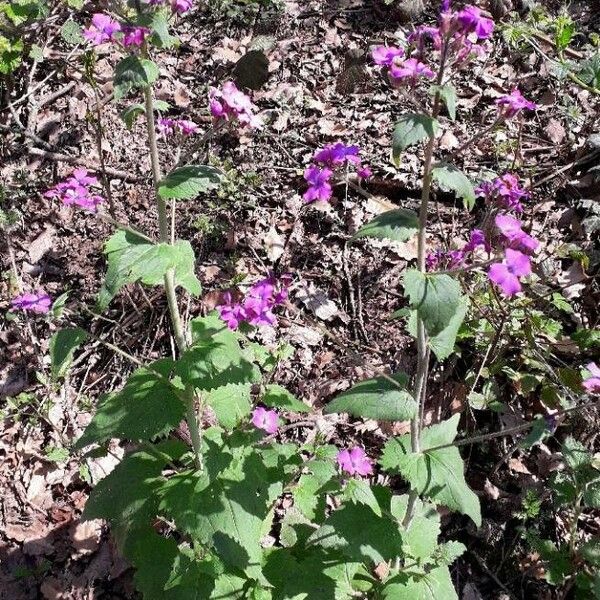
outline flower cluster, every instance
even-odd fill
[[[478,248],[483,248],[488,254],[491,250],[490,244],[482,230],[475,229],[471,232],[469,241],[463,248],[446,252],[438,250],[427,255],[426,260],[426,270],[431,271],[441,268],[457,268],[463,265],[469,256],[473,254]]]
[[[443,4],[438,26],[419,26],[407,38],[407,49],[391,46],[378,46],[372,50],[373,63],[386,68],[392,85],[397,86],[408,84],[414,86],[419,78],[434,78],[436,73],[425,63],[426,50],[429,45],[436,51],[441,51],[445,46],[447,58],[453,60],[454,64],[459,64],[475,56],[482,56],[488,49],[483,43],[492,36],[495,26],[494,21],[484,16],[479,8],[469,5],[459,11],[451,12],[448,2]]]
[[[225,303],[216,307],[221,318],[231,330],[235,330],[243,322],[256,326],[275,325],[277,321],[273,311],[275,307],[285,302],[288,296],[288,289],[289,281],[287,277],[282,277],[278,283],[273,276],[255,283],[241,302],[233,302],[230,292],[225,294]]]
[[[142,46],[147,36],[150,32],[148,28],[138,26],[122,25],[108,15],[101,13],[97,13],[93,15],[90,26],[83,31],[84,36],[92,45],[96,46],[108,42],[121,42],[125,48]],[[118,37],[117,34],[123,34]]]
[[[589,376],[585,377],[582,383],[587,392],[592,393],[600,393],[600,368],[593,361],[586,366],[587,371],[589,372]]]
[[[45,314],[49,312],[52,302],[50,296],[41,290],[31,293],[24,293],[19,295],[12,299],[11,304],[11,310],[22,310],[26,312],[30,311],[39,314]]]
[[[527,100],[517,88],[514,88],[510,94],[500,97],[496,102],[499,108],[501,118],[505,119],[509,119],[514,117],[525,109],[530,110],[534,110],[538,107],[534,102]]]
[[[309,186],[303,197],[305,202],[326,201],[332,197],[332,189],[331,180],[336,170],[344,166],[353,165],[359,178],[369,178],[372,174],[368,166],[362,165],[359,155],[361,150],[355,145],[347,146],[340,142],[325,146],[314,154],[313,163],[304,171],[304,177]]]
[[[480,184],[476,191],[479,196],[485,198],[488,203],[501,209],[511,210],[517,213],[523,213],[523,207],[520,201],[529,199],[529,194],[525,189],[520,186],[519,179],[514,175],[507,173],[490,181],[486,181]]]
[[[189,136],[198,133],[199,129],[197,125],[193,121],[189,120],[166,118],[159,118],[157,121],[157,130],[161,133],[166,136],[172,135],[177,132],[185,136]]]
[[[87,169],[76,169],[68,179],[59,183],[44,194],[45,197],[61,200],[64,204],[69,205],[75,204],[87,210],[95,212],[98,206],[105,199],[91,191],[89,186],[98,185],[98,178],[88,175]]]
[[[210,111],[215,119],[236,120],[243,126],[247,126],[254,129],[262,126],[262,119],[255,114],[257,107],[253,104],[248,96],[237,88],[234,82],[226,82],[221,89],[211,87],[209,91]]]
[[[373,472],[373,466],[371,461],[367,456],[364,450],[360,447],[356,446],[350,450],[340,450],[337,455],[336,459],[339,466],[342,470],[350,475],[354,475],[356,474],[364,476],[371,475]]]
[[[252,415],[251,422],[255,427],[264,431],[269,434],[274,434],[278,431],[279,419],[277,413],[273,410],[268,410],[262,407],[258,407],[253,410]]]

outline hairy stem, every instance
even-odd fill
[[[153,180],[155,192],[159,224],[160,242],[170,244],[169,223],[166,202],[158,193],[158,186],[162,177],[159,159],[155,124],[154,119],[154,107],[152,87],[147,85],[144,90],[147,133],[149,146]],[[164,281],[170,317],[176,341],[180,354],[187,350],[188,344],[177,300],[175,285],[175,273],[173,269],[169,269],[164,276]],[[186,386],[185,392],[186,412],[186,419],[190,434],[197,468],[202,468],[201,444],[201,435],[196,414],[194,390],[192,386]]]

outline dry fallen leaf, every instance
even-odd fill
[[[265,244],[268,258],[273,262],[276,262],[283,254],[285,246],[285,240],[276,230],[272,225],[265,237]]]

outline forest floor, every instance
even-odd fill
[[[338,393],[384,369],[414,372],[416,353],[403,321],[388,318],[404,304],[398,290],[402,272],[416,257],[416,242],[348,241],[364,222],[391,207],[418,206],[421,156],[408,152],[397,169],[390,161],[390,139],[396,119],[411,108],[409,101],[394,93],[367,60],[369,46],[393,40],[398,27],[394,17],[365,0],[286,2],[283,13],[264,8],[255,17],[230,19],[213,11],[195,10],[180,24],[180,50],[156,54],[162,77],[156,97],[172,102],[177,111],[208,129],[207,88],[229,78],[237,61],[250,49],[263,47],[269,59],[269,80],[252,96],[267,124],[261,131],[239,137],[220,131],[199,151],[202,158],[226,170],[229,183],[217,194],[178,207],[178,237],[192,241],[204,294],[200,300],[187,299],[186,316],[212,311],[240,273],[256,279],[270,272],[293,274],[291,305],[280,318],[277,339],[293,349],[278,367],[275,379],[315,409],[315,416],[285,434],[303,439],[316,429],[328,439],[359,440],[368,449],[380,448],[389,436],[407,432],[407,423],[379,423],[337,415],[322,417],[319,410]],[[95,95],[82,73],[80,47],[67,45],[56,32],[69,17],[85,23],[91,13],[72,15],[61,3],[39,32],[42,62],[25,64],[12,82],[14,114],[0,101],[2,210],[17,210],[21,218],[1,239],[0,326],[0,416],[3,420],[0,459],[0,600],[136,598],[131,572],[102,523],[79,521],[91,486],[112,469],[125,449],[115,443],[107,456],[85,459],[67,450],[89,421],[98,396],[119,387],[136,365],[97,342],[88,344],[61,386],[49,382],[48,339],[57,326],[37,320],[20,327],[6,312],[13,293],[11,271],[30,286],[41,285],[53,297],[70,292],[62,322],[81,325],[145,363],[174,351],[163,290],[130,286],[101,318],[81,309],[93,305],[105,267],[102,247],[113,226],[44,198],[42,194],[79,164],[92,168],[100,163],[93,119]],[[546,59],[532,47],[509,48],[498,34],[487,63],[460,75],[457,127],[440,144],[449,153],[489,121],[494,100],[516,85],[541,108],[514,131],[514,143],[502,132],[484,137],[457,159],[468,172],[516,171],[532,190],[525,220],[542,243],[542,267],[576,312],[559,316],[567,333],[579,322],[597,327],[600,290],[598,283],[600,204],[598,121],[599,96],[555,76]],[[518,515],[528,490],[537,490],[556,468],[556,441],[552,438],[528,451],[512,436],[465,449],[468,482],[483,501],[484,526],[477,531],[461,516],[445,516],[443,533],[463,541],[469,550],[451,569],[462,598],[566,598],[544,582],[544,567],[519,534],[527,522]],[[110,100],[117,51],[102,47],[95,71],[103,108],[103,156],[109,168],[118,219],[154,236],[156,217],[142,122],[128,130],[118,115],[123,106]],[[475,410],[468,402],[466,354],[435,368],[426,406],[427,423],[463,411],[465,435],[515,426],[537,414],[540,396],[519,394],[508,380],[498,392],[504,411]],[[358,190],[340,185],[328,206],[304,205],[302,172],[317,148],[338,140],[359,145],[375,176]],[[431,247],[461,239],[477,224],[478,211],[465,215],[451,194],[439,194],[434,202],[441,223],[429,232]],[[597,451],[598,410],[589,408],[561,424],[557,436],[569,431]],[[600,3],[572,1],[570,9],[581,33],[600,32]],[[577,367],[586,360],[559,339],[552,345],[562,365]],[[594,257],[586,274],[571,254],[556,255],[556,249],[569,243]],[[560,513],[548,518],[554,537],[565,534]],[[600,513],[586,515],[585,529],[600,533]],[[166,166],[176,161],[172,148],[161,142],[161,159]],[[276,342],[274,331],[256,334],[268,345]],[[422,19],[434,20],[436,11],[430,6]],[[545,6],[556,15],[559,1]]]

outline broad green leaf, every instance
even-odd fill
[[[248,360],[239,346],[215,340],[214,341],[200,343],[185,352],[177,362],[176,367],[176,372],[186,384],[190,384],[199,389],[208,391],[228,384],[255,383],[260,382],[260,372],[257,367]]]
[[[397,209],[382,213],[359,229],[354,235],[352,239],[358,239],[368,237],[372,237],[380,239],[389,239],[400,242],[404,242],[408,240],[418,232],[419,226],[417,214],[413,211],[406,209]]]
[[[119,113],[119,117],[123,120],[125,124],[128,129],[132,129],[133,125],[137,119],[140,115],[145,114],[145,107],[141,104],[137,103],[127,107]]]
[[[105,244],[104,252],[107,257],[108,267],[106,277],[98,296],[97,307],[99,311],[105,310],[112,299],[124,285],[139,281],[146,285],[158,285],[163,283],[165,273],[171,269],[175,269],[175,279],[177,284],[183,286],[191,295],[199,295],[201,291],[200,283],[195,275],[195,258],[193,250],[188,241],[180,241],[173,245],[164,243],[154,244],[130,232],[119,230]]]
[[[209,391],[204,396],[205,400],[213,410],[220,425],[226,429],[233,429],[238,425],[249,415],[251,407],[251,384],[247,383],[228,383],[228,384]]]
[[[0,34],[0,74],[7,74],[11,73],[17,69],[21,63],[24,46],[23,41],[21,40],[12,41]]]
[[[401,530],[404,554],[417,559],[426,559],[432,557],[438,546],[438,538],[440,534],[440,516],[434,506],[417,499],[415,504],[414,515],[408,527]],[[408,506],[408,495],[392,496],[391,513],[401,524],[404,520]]]
[[[453,165],[446,163],[437,163],[432,170],[432,176],[442,190],[449,192],[454,192],[458,197],[462,198],[465,206],[468,210],[472,210],[475,204],[476,197],[473,185],[466,175]]]
[[[114,77],[114,96],[116,100],[123,98],[132,90],[138,88],[144,88],[150,85],[159,78],[159,70],[156,64],[147,59],[141,59],[135,55],[129,55],[118,63],[115,68]]]
[[[463,555],[466,551],[465,545],[456,541],[449,541],[439,546],[436,552],[436,558],[439,564],[444,564],[448,566],[452,565],[456,559]]]
[[[343,492],[343,498],[348,501],[358,504],[362,504],[370,507],[377,516],[381,517],[382,515],[381,508],[369,484],[366,480],[355,478],[351,478],[347,482]]]
[[[339,490],[339,486],[335,464],[335,455],[338,449],[334,449],[330,456],[316,458],[307,462],[305,468],[307,472],[300,476],[297,484],[293,490],[294,506],[310,520],[320,522],[324,516],[326,511],[325,492]]]
[[[396,124],[393,136],[393,159],[397,165],[400,159],[401,153],[408,147],[424,140],[435,136],[439,126],[438,121],[427,115],[410,113],[401,117]]]
[[[467,313],[469,302],[467,296],[462,296],[455,314],[451,318],[447,326],[437,334],[428,338],[428,345],[434,353],[439,361],[444,360],[453,353],[457,335]]]
[[[135,440],[150,440],[157,436],[164,435],[177,426],[185,415],[185,405],[179,395],[179,391],[167,380],[174,362],[166,358],[134,371],[121,391],[103,396],[93,418],[76,444],[77,449],[93,443],[101,443],[112,438]]]
[[[408,377],[403,373],[397,373],[391,376],[400,385],[396,386],[386,378],[380,377],[363,381],[357,384],[347,391],[342,393],[325,407],[324,412],[326,414],[345,412],[355,416],[385,421],[401,421],[410,419],[415,415],[417,406],[411,394],[405,388],[408,383]]]
[[[572,436],[568,436],[564,441],[561,448],[565,462],[570,469],[577,470],[591,464],[592,458],[590,454],[582,443],[576,440]]]
[[[71,18],[63,23],[60,29],[61,36],[66,43],[70,45],[75,45],[80,44],[85,42],[85,38],[83,36],[83,31],[81,26]]]
[[[441,333],[447,328],[456,324],[456,314],[461,308],[461,289],[459,283],[448,274],[427,274],[414,269],[408,269],[404,277],[404,289],[409,298],[410,306],[417,311],[418,317],[423,320],[427,332],[430,337],[436,336]],[[444,341],[444,335],[439,350],[443,355]]]
[[[596,567],[600,567],[600,537],[594,537],[588,541],[584,543],[580,546],[579,551],[582,557],[587,561]]]
[[[452,84],[448,83],[442,86],[432,86],[431,93],[435,95],[437,93],[444,102],[448,111],[449,116],[453,122],[456,118],[456,113],[457,95],[455,87]]]
[[[600,481],[595,481],[588,484],[585,489],[583,495],[583,500],[585,505],[590,508],[600,508]]]
[[[469,516],[478,527],[481,523],[480,501],[466,483],[464,476],[464,465],[458,449],[452,446],[435,450],[432,448],[452,443],[456,437],[459,415],[455,414],[451,419],[424,429],[422,433],[421,452],[413,453],[411,447],[410,434],[390,439],[385,445],[380,463],[384,470],[400,474],[421,494],[440,504]]]
[[[72,362],[74,354],[78,347],[87,339],[88,335],[86,331],[77,327],[75,328],[68,328],[60,330],[53,334],[49,343],[49,349],[51,361],[51,369],[52,377],[55,381],[65,376]]]
[[[448,567],[444,566],[440,566],[433,569],[427,573],[417,574],[411,574],[403,573],[390,579],[386,584],[383,590],[383,599],[389,600],[459,600],[454,588]]]
[[[164,11],[156,11],[151,14],[151,19],[148,25],[152,33],[151,38],[152,45],[162,49],[170,48],[178,44],[179,41],[177,37],[173,36],[169,33],[169,23]]]
[[[265,391],[261,398],[262,403],[269,407],[282,409],[293,412],[309,412],[310,408],[298,399],[290,392],[285,388],[276,384],[270,384],[266,386]]]
[[[101,518],[124,528],[120,532],[126,534],[126,529],[135,524],[145,524],[157,515],[158,499],[156,493],[162,484],[161,473],[166,464],[181,457],[187,449],[183,442],[168,440],[158,444],[152,452],[141,450],[128,455],[103,479],[95,487],[86,503],[83,515],[84,520]]]
[[[190,166],[179,167],[170,172],[159,184],[158,191],[159,195],[164,199],[178,199],[182,200],[193,199],[202,193],[218,188],[221,184],[223,180],[223,175],[221,171],[215,167],[203,165],[188,165]]]
[[[402,541],[398,524],[387,516],[380,517],[376,515],[370,507],[362,504],[349,503],[332,513],[325,521],[322,526],[309,537],[308,544],[318,545],[326,549],[340,551],[352,561],[377,564],[391,560],[401,554]]]

